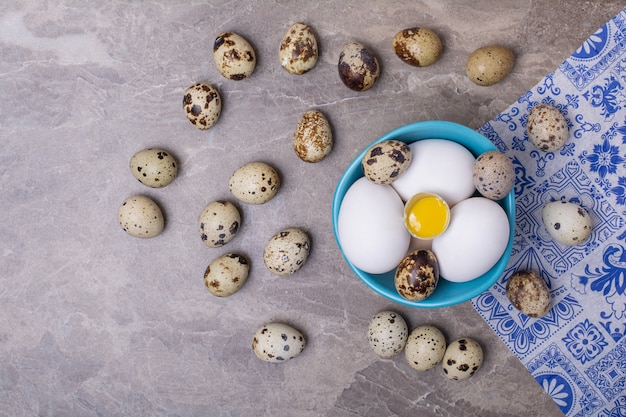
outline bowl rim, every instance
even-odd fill
[[[442,139],[451,140],[464,146],[476,157],[481,153],[498,149],[490,140],[477,131],[455,122],[436,120],[414,122],[394,129],[382,135],[366,146],[352,161],[344,171],[335,189],[332,202],[332,220],[335,239],[344,259],[360,280],[376,293],[393,302],[410,307],[419,308],[438,308],[456,305],[474,298],[493,286],[505,271],[509,261],[514,238],[516,213],[514,188],[502,199],[497,201],[505,210],[509,223],[509,237],[506,249],[498,261],[489,271],[473,280],[463,283],[456,283],[441,279],[435,292],[429,297],[420,301],[411,301],[399,295],[396,291],[390,292],[377,281],[383,279],[388,279],[388,275],[393,274],[393,270],[383,274],[369,274],[354,266],[347,258],[342,248],[338,233],[338,218],[340,206],[347,191],[356,180],[364,176],[361,164],[363,157],[368,149],[375,144],[388,140],[399,140],[409,144],[419,140],[432,139]],[[437,297],[437,290],[453,290],[450,297]],[[475,152],[476,147],[481,150]]]

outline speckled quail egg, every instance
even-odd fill
[[[288,228],[274,235],[266,244],[264,250],[264,262],[267,268],[274,274],[283,276],[292,274],[301,269],[309,256],[310,248],[310,239],[307,233],[297,228]]]
[[[300,354],[304,349],[306,344],[306,340],[301,332],[288,324],[273,322],[275,323],[269,323],[261,327],[255,332],[252,342],[252,349],[258,358],[267,362],[274,363],[280,363],[294,358]]]
[[[159,188],[167,186],[176,178],[178,169],[177,163],[173,155],[163,149],[153,148],[145,149],[136,153],[132,156],[129,164],[131,172],[138,181],[147,186],[153,188]]]
[[[318,162],[322,160],[331,152],[333,145],[333,138],[330,126],[324,114],[317,110],[309,110],[303,114],[297,125],[296,129],[293,136],[293,147],[296,154],[300,159],[306,162]]]
[[[544,316],[549,310],[550,304],[550,294],[546,282],[535,271],[521,270],[516,272],[507,280],[506,289],[506,295],[512,305],[522,313],[530,317],[536,318]]]
[[[219,200],[207,204],[201,213],[198,220],[198,227],[201,238],[204,244],[213,248],[222,246],[231,241],[237,234],[240,228],[241,222],[241,215],[236,205],[228,201]]]
[[[561,244],[571,246],[583,243],[590,235],[592,231],[592,222],[591,218],[586,210],[576,203],[565,201],[555,201],[545,204],[542,210],[542,218],[544,225],[551,237]]]
[[[215,38],[213,49],[213,57],[215,65],[222,76],[228,79],[238,81],[248,78],[254,72],[256,65],[256,55],[254,49],[246,39],[238,34],[230,32],[222,32]]]
[[[284,35],[281,41],[279,49],[279,60],[283,68],[288,72],[292,74],[302,74],[308,72],[316,65],[319,54],[317,40],[310,26],[300,22],[292,25]]]
[[[483,351],[479,343],[472,339],[468,338],[460,338],[450,343],[445,352],[443,359],[443,370],[448,379],[453,380],[465,380],[472,376],[479,369],[483,362]]]
[[[509,74],[513,67],[515,62],[515,58],[513,52],[509,49],[503,46],[495,45],[490,45],[475,50],[469,57],[466,64],[466,72],[470,80],[474,83],[481,86],[490,86],[499,82]]]
[[[407,170],[412,161],[412,153],[410,148],[405,142],[393,140],[386,140],[373,145],[365,153],[362,160],[362,168],[367,179],[377,184],[391,184]]]
[[[359,42],[350,42],[344,46],[339,55],[338,70],[340,78],[347,87],[355,91],[364,91],[368,90],[374,86],[380,75],[380,66],[377,58],[372,51]]]
[[[232,175],[229,181],[229,187],[230,191],[239,201],[249,204],[263,204],[271,200],[278,193],[281,183],[280,177],[276,169],[266,163],[257,161],[248,163],[237,169]]]
[[[211,294],[218,297],[227,297],[239,291],[247,280],[250,266],[246,258],[242,255],[230,253],[220,256],[211,262],[206,269],[204,275],[204,281],[205,285]]]
[[[429,29],[423,28],[411,28],[400,31],[396,34],[392,41],[392,46],[396,55],[407,64],[418,67],[423,67],[431,65],[437,61],[440,57],[443,49],[441,40],[435,32]]]
[[[209,129],[215,125],[220,117],[222,105],[220,95],[217,89],[211,85],[206,83],[197,83],[186,90],[183,100],[183,108],[188,119],[195,127],[201,130],[205,130]]]
[[[368,341],[372,349],[377,356],[387,359],[397,356],[404,348],[408,337],[408,327],[404,318],[398,313],[391,311],[381,311],[374,316],[371,320],[368,327]]]
[[[473,179],[474,185],[481,195],[492,200],[499,200],[505,197],[510,191],[514,185],[515,179],[515,173],[513,165],[509,157],[502,153],[494,150],[495,151],[488,151],[478,156],[473,166]]]
[[[398,293],[403,297],[412,301],[420,301],[430,296],[434,291],[439,281],[439,267],[437,259],[435,255],[432,251],[425,249],[413,251],[402,260],[396,270],[394,280],[395,286]]]
[[[437,328],[431,325],[423,325],[416,328],[410,333],[405,346],[405,357],[408,364],[412,369],[420,372],[428,370],[440,363],[444,355],[446,348],[446,341],[442,332]]]
[[[568,124],[562,113],[555,107],[548,104],[540,104],[533,106],[528,116],[526,129],[528,138],[533,145],[538,149],[545,152],[551,152],[556,151],[563,147],[568,138],[569,134]]]
[[[148,197],[140,195],[135,195],[124,200],[118,211],[118,220],[121,228],[131,236],[142,238],[150,238],[158,235],[164,230],[164,217],[160,208],[157,203]]]

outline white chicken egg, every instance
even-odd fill
[[[407,252],[411,238],[404,225],[403,218],[404,203],[390,185],[381,185],[373,183],[363,176],[355,182],[347,191],[340,206],[337,223],[338,239],[345,256],[354,266],[366,272],[374,274],[381,274],[396,268]]]
[[[436,194],[443,198],[451,208],[460,201],[470,197],[475,191],[473,180],[473,167],[475,158],[469,150],[460,144],[449,140],[439,139],[427,139],[414,142],[409,145],[413,158],[411,164],[403,175],[394,181],[392,185],[405,202],[414,195],[421,192],[427,192]]]
[[[503,208],[495,201],[482,197],[473,197],[459,203],[451,209],[451,218],[449,226],[444,233],[433,240],[432,250],[436,255],[440,265],[440,277],[452,282],[465,282],[479,277],[493,267],[501,257],[508,243],[510,232],[508,218]]]

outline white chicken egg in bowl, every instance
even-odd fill
[[[472,183],[471,164],[477,157],[489,151],[497,151],[496,146],[481,134],[463,125],[445,121],[424,121],[405,125],[383,135],[367,146],[350,164],[338,182],[333,199],[332,212],[335,238],[346,261],[355,274],[373,291],[394,302],[416,308],[438,308],[462,303],[489,289],[503,273],[508,263],[513,242],[515,225],[515,198],[513,188],[500,201],[483,198]],[[406,228],[404,216],[406,202],[414,195],[422,192],[431,193],[442,197],[450,207],[450,222],[445,231],[432,239],[416,239]],[[409,255],[418,250],[427,250],[438,258],[436,287],[424,299],[414,300],[402,295],[396,285],[398,266]],[[390,141],[404,142],[410,149],[412,157],[409,167],[389,184],[376,184],[366,178],[363,169],[366,154],[380,144]]]

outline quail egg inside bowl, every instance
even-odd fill
[[[385,185],[371,184],[376,187],[387,187],[382,189],[371,190],[364,185],[363,157],[372,146],[384,141],[393,140],[405,142],[415,152],[422,152],[441,142],[445,160],[450,145],[468,154],[463,164],[456,164],[464,167],[460,174],[463,180],[467,174],[471,183],[471,160],[488,151],[497,150],[496,146],[480,133],[460,124],[444,121],[423,121],[402,126],[383,135],[370,144],[350,163],[337,184],[332,204],[332,216],[335,238],[344,258],[357,277],[376,293],[394,302],[416,308],[434,308],[455,305],[471,299],[490,288],[503,273],[508,263],[513,242],[515,223],[515,201],[513,188],[500,200],[489,200],[481,196],[477,190],[469,191],[465,188],[461,199],[447,199],[451,212],[450,227],[439,237],[418,242],[416,246],[432,248],[435,252],[445,250],[449,253],[465,251],[464,256],[452,257],[443,253],[439,266],[441,277],[434,291],[425,299],[414,301],[400,295],[394,282],[396,267],[405,256],[415,249],[415,239],[405,227],[403,205],[410,197],[402,193],[403,184],[394,189],[394,184]],[[443,167],[441,172],[431,172],[428,176],[443,178],[443,183],[424,185],[432,189],[415,190],[410,192],[434,192],[441,196],[448,192],[447,187],[457,182],[450,170]],[[466,213],[462,216],[454,214],[472,205],[494,209],[502,214],[495,221],[501,222],[493,226],[485,215],[476,221]],[[459,239],[444,239],[446,234],[471,232],[473,227],[475,235],[469,236],[462,245],[446,249],[446,240],[456,245]],[[476,229],[476,224],[495,231],[493,238],[487,238]],[[380,205],[385,195],[389,195],[389,216],[381,214],[385,204]],[[469,268],[459,268],[458,262],[470,262]],[[368,201],[367,197],[373,190],[377,196],[373,201]],[[462,276],[464,270],[474,271],[474,275],[466,277]],[[412,165],[424,155],[414,154]],[[489,252],[482,257],[481,248]],[[371,232],[363,232],[364,228],[371,228]],[[359,189],[369,191],[358,194]],[[411,167],[404,175],[410,175]],[[458,153],[453,148],[451,154]],[[449,162],[444,160],[439,165]]]

